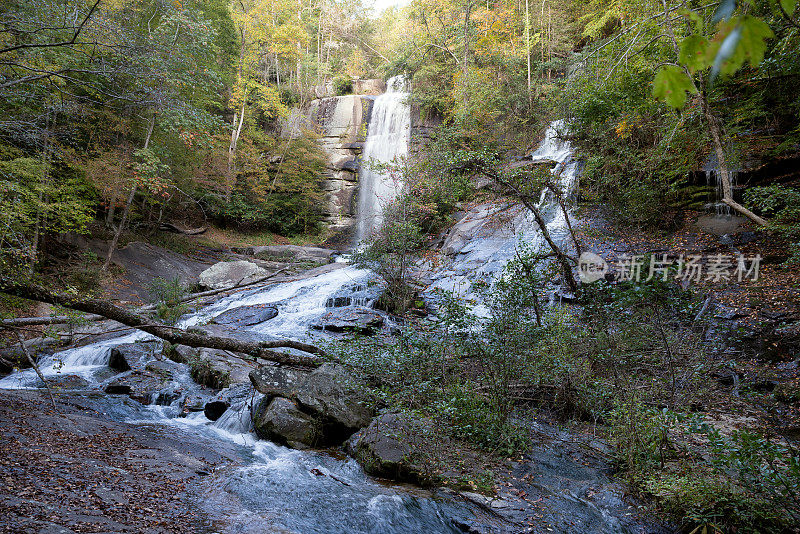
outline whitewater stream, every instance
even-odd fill
[[[162,404],[141,405],[120,394],[103,398],[102,411],[119,420],[133,423],[169,425],[211,439],[222,440],[239,452],[242,466],[219,471],[206,479],[208,488],[200,504],[218,532],[377,533],[428,533],[463,532],[457,526],[467,524],[475,515],[474,507],[441,494],[417,491],[400,486],[380,484],[364,474],[355,461],[319,452],[294,450],[258,439],[252,431],[250,412],[260,398],[241,387],[230,407],[216,422],[209,421],[201,411],[182,417],[181,406],[186,397],[210,395],[190,378],[188,366],[176,363],[181,371],[151,400]],[[303,339],[311,335],[311,324],[328,310],[333,298],[347,296],[356,304],[368,305],[376,296],[366,289],[374,275],[367,271],[348,266],[315,277],[242,291],[197,311],[178,322],[183,327],[201,325],[222,312],[244,306],[269,305],[277,307],[277,317],[250,327],[248,334],[261,339],[289,338]],[[461,249],[452,263],[438,274],[435,287],[468,290],[474,280],[499,273],[521,241],[537,244],[541,240],[526,214],[520,214],[513,231],[482,236]],[[389,80],[387,93],[376,98],[364,151],[364,159],[387,163],[408,153],[410,113],[401,77]],[[85,380],[85,390],[97,392],[122,375],[109,373],[110,349],[119,344],[155,339],[144,333],[136,332],[58,353],[40,360],[41,372],[51,379],[75,374]],[[393,198],[399,186],[392,177],[368,167],[361,174],[358,236],[366,236],[380,223],[382,205]],[[556,162],[554,172],[567,192],[574,189],[577,175],[568,145],[556,139],[555,125],[548,130],[546,139],[532,158]],[[24,370],[0,379],[0,388],[12,389],[41,387],[40,381],[32,370]],[[545,196],[540,200],[552,233],[560,239],[565,237],[565,220],[553,201]],[[597,532],[617,531],[612,520]]]

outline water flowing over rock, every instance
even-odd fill
[[[476,313],[487,312],[480,304],[482,297],[472,286],[476,283],[491,283],[493,278],[500,275],[508,261],[513,258],[521,247],[549,252],[538,225],[528,210],[518,203],[493,201],[479,204],[462,213],[460,218],[442,238],[440,248],[444,255],[444,264],[435,266],[423,266],[422,273],[432,282],[422,295],[428,300],[436,303],[438,289],[450,291],[475,305]],[[561,133],[567,127],[563,121],[554,121],[547,130],[541,146],[524,160],[525,164],[552,164],[551,173],[556,177],[556,181],[568,198],[575,193],[581,164],[574,159],[569,142],[563,139]],[[543,191],[539,201],[539,207],[551,236],[559,246],[567,250],[572,248],[568,231],[567,221],[556,199],[548,191]]]
[[[222,313],[214,317],[214,322],[224,325],[243,327],[244,326],[250,326],[262,323],[277,316],[278,312],[277,308],[270,306],[245,306],[233,309]]]
[[[225,262],[217,263],[200,273],[199,280],[200,285],[208,289],[224,289],[255,282],[265,279],[269,274],[269,272],[255,264],[244,260],[239,261]]]
[[[355,307],[351,306],[338,308],[325,313],[312,325],[314,329],[324,330],[332,332],[358,332],[364,334],[371,334],[383,325],[384,321],[383,317],[378,311],[363,307]]]
[[[363,153],[361,169],[359,175],[358,220],[356,242],[360,242],[381,225],[382,219],[383,205],[394,200],[401,185],[397,178],[374,167],[375,164],[387,164],[404,157],[408,152],[411,124],[410,106],[408,102],[409,93],[405,92],[405,79],[401,76],[396,76],[387,81],[387,91],[375,100]]]

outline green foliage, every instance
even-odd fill
[[[686,101],[686,92],[697,93],[698,91],[688,76],[680,67],[672,65],[666,65],[661,68],[656,75],[653,88],[653,94],[656,98],[664,100],[671,106],[677,108],[682,108]]]
[[[337,76],[333,81],[333,86],[334,94],[338,96],[342,96],[350,94],[353,92],[353,79],[349,76],[343,75],[341,76]]]
[[[177,277],[171,280],[168,280],[158,277],[151,282],[150,293],[156,305],[156,312],[159,318],[167,324],[174,325],[180,317],[188,311],[188,307],[182,301],[183,297],[187,296],[187,292]]]
[[[791,244],[791,262],[796,263],[800,261],[800,191],[792,187],[776,184],[768,186],[752,187],[745,192],[745,202],[761,212],[768,218],[769,222],[765,229],[775,233]]]

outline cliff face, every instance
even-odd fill
[[[356,223],[356,211],[358,203],[358,180],[359,160],[367,134],[375,97],[385,91],[385,83],[381,80],[355,80],[353,90],[360,94],[341,96],[329,96],[313,100],[301,109],[295,109],[282,128],[282,135],[295,137],[311,133],[318,136],[318,143],[328,156],[328,161],[321,184],[325,193],[324,218],[326,223],[335,231],[347,234],[354,231]],[[432,131],[442,123],[440,117],[427,117],[422,115],[418,107],[413,106],[411,112],[411,154],[429,139]],[[316,94],[331,94],[321,86]]]
[[[313,100],[302,110],[295,110],[283,130],[283,136],[298,136],[311,131],[317,136],[320,145],[328,155],[328,161],[323,176],[322,184],[325,195],[324,217],[327,224],[336,231],[349,232],[356,223],[358,158],[363,147],[375,97],[364,95],[347,95],[336,97],[330,97]]]

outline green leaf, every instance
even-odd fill
[[[707,59],[706,52],[709,46],[709,41],[701,35],[693,34],[684,39],[680,46],[680,50],[679,59],[681,63],[685,64],[692,73],[706,68],[710,65]]]
[[[664,65],[657,73],[654,81],[653,90],[653,94],[657,99],[662,100],[672,107],[677,108],[682,108],[685,104],[687,96],[685,92],[697,93],[697,89],[684,71],[680,67],[673,65]]]
[[[745,55],[749,57],[750,65],[755,68],[760,64],[767,48],[766,40],[774,37],[774,34],[766,22],[760,18],[749,15],[741,17],[739,24],[741,28],[741,37],[738,46],[742,48]]]
[[[780,4],[783,9],[789,16],[793,15],[794,11],[796,8],[798,0],[780,0]]]

